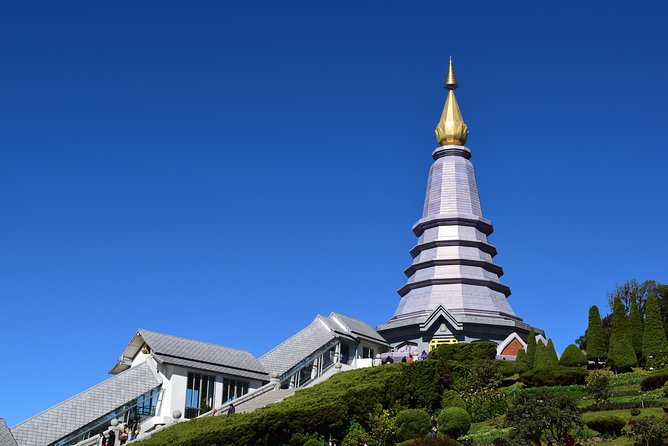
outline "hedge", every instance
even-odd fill
[[[326,381],[310,388],[303,389],[282,402],[261,408],[251,413],[239,413],[233,416],[208,417],[178,424],[156,434],[151,438],[141,442],[141,446],[209,446],[214,444],[230,446],[269,446],[279,444],[303,446],[304,434],[328,438],[331,433],[334,438],[344,438],[352,421],[357,421],[364,429],[369,430],[369,417],[379,403],[385,410],[396,406],[411,407],[422,407],[430,410],[439,406],[446,384],[452,380],[442,362],[426,360],[404,364],[392,364],[350,371],[336,374]]]
[[[584,384],[588,372],[584,369],[558,366],[542,368],[535,368],[521,374],[519,380],[529,387],[543,386],[554,386],[565,385]]]
[[[586,424],[589,428],[594,430],[598,432],[602,435],[613,435],[617,436],[621,435],[622,431],[626,424],[626,421],[621,418],[614,416],[606,416],[602,417],[599,417],[586,422]]]
[[[651,374],[642,379],[640,386],[643,391],[655,390],[663,387],[668,380],[668,370],[662,370]]]

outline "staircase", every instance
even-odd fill
[[[251,412],[259,408],[282,401],[286,398],[293,395],[297,389],[280,389],[279,390],[275,390],[263,394],[253,399],[247,401],[237,406],[236,409],[236,413],[246,413]]]

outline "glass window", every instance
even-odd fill
[[[215,378],[214,376],[191,372],[189,372],[187,379],[185,414],[184,418],[194,418],[212,409],[214,396],[213,394]]]
[[[249,389],[249,382],[245,381],[224,378],[223,383],[223,403],[233,400],[244,395],[248,393]]]

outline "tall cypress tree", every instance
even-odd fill
[[[664,329],[657,300],[654,295],[650,295],[646,302],[645,313],[645,327],[643,335],[642,351],[643,357],[656,356],[668,353],[668,343]]]
[[[558,358],[553,343],[550,338],[547,345],[542,344],[542,342],[537,346],[537,350],[535,363],[535,367],[550,367],[558,365]]]
[[[598,309],[595,305],[589,308],[589,314],[588,327],[586,331],[586,352],[588,361],[589,360],[598,362],[607,359],[607,349],[600,314]]]
[[[528,368],[533,368],[535,363],[536,351],[536,343],[535,332],[533,328],[531,328],[528,336],[525,361]]]
[[[643,328],[642,317],[638,309],[637,300],[634,295],[631,301],[629,319],[629,328],[632,342],[637,358],[641,358],[643,347]]]
[[[610,342],[610,347],[608,353],[608,364],[617,371],[623,371],[629,369],[637,364],[637,360],[631,339],[628,320],[623,303],[617,298],[614,302],[612,320],[612,324]]]

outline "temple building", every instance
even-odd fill
[[[413,227],[414,234],[418,237],[417,244],[409,251],[414,261],[405,271],[408,281],[398,292],[401,298],[394,315],[384,324],[378,327],[378,331],[397,349],[428,351],[440,344],[489,340],[500,344],[514,333],[525,339],[531,327],[514,313],[508,301],[511,289],[500,281],[503,271],[493,260],[498,250],[487,241],[493,230],[491,222],[483,216],[470,150],[465,144],[468,136],[468,128],[462,117],[454,92],[458,85],[451,58],[444,87],[449,91],[442,114],[435,131],[439,147],[432,152],[434,162],[430,169],[422,216]],[[512,356],[503,351],[499,351],[499,356]]]
[[[408,281],[399,291],[400,301],[393,317],[376,329],[362,321],[333,312],[327,316],[317,315],[309,325],[258,358],[246,351],[141,329],[136,331],[110,370],[111,377],[8,429],[0,417],[0,446],[94,446],[98,434],[135,420],[139,423],[141,435],[148,435],[180,420],[219,414],[234,405],[242,412],[280,401],[300,388],[312,386],[338,372],[354,368],[378,366],[385,360],[409,361],[423,359],[422,351],[428,351],[441,344],[487,340],[497,342],[497,358],[512,359],[524,347],[531,327],[515,314],[509,304],[510,288],[499,280],[504,270],[493,261],[497,251],[488,241],[493,225],[483,216],[469,147],[465,147],[468,132],[454,95],[457,84],[451,60],[445,84],[448,94],[443,113],[436,129],[439,146],[431,153],[434,161],[430,171],[422,216],[413,227],[418,242],[410,252],[414,262],[405,270]],[[536,329],[536,340],[545,343],[542,331]]]

